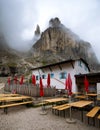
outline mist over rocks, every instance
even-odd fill
[[[24,59],[27,55],[27,53],[16,51],[18,50],[13,49],[8,45],[6,39],[5,41],[5,37],[1,34],[0,35],[0,78],[3,77],[11,76],[11,75],[13,76],[14,74],[21,75],[26,73],[29,72],[29,67],[31,66],[32,68],[32,65],[24,60]],[[1,83],[1,79],[0,81]]]
[[[15,68],[15,73],[18,73],[19,75],[27,73],[29,74],[29,70],[30,68],[40,66],[58,62],[61,61],[72,59],[82,58],[88,63],[90,68],[92,72],[96,72],[100,71],[100,64],[95,54],[91,45],[92,44],[81,39],[78,35],[73,32],[68,28],[63,25],[59,18],[55,17],[57,18],[52,18],[48,23],[49,27],[43,32],[41,32],[41,28],[38,24],[34,33],[33,41],[33,45],[31,48],[30,46],[30,50],[26,52],[20,52],[16,50],[11,48],[7,43],[4,36],[1,33],[0,36],[0,67],[1,65],[0,72],[1,76],[3,73],[8,75],[11,73],[10,69],[13,68]]]
[[[39,59],[40,63],[47,64],[64,60],[71,59],[82,58],[88,63],[90,68],[92,71],[96,71],[100,70],[100,66],[99,62],[91,45],[92,44],[79,38],[79,36],[73,32],[68,28],[63,25],[59,19],[60,18],[56,18],[58,17],[50,19],[49,23],[49,27],[43,32],[42,32],[40,37],[33,46],[33,55],[34,57],[38,57],[38,61]]]

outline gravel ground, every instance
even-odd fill
[[[41,115],[42,110],[41,107],[33,108],[34,107],[27,108],[24,106],[16,106],[18,107],[13,107],[8,109],[8,114],[5,114],[3,111],[3,109],[0,109],[0,130],[75,130],[100,130],[100,128],[98,128],[98,122],[96,119],[96,124],[95,128],[92,124],[92,120],[89,121],[91,121],[91,125],[88,125],[87,122],[86,113],[84,113],[84,122],[81,121],[81,115],[80,111],[77,111],[73,110],[72,113],[72,117],[75,118],[76,122],[75,124],[70,124],[66,122],[66,119],[70,118],[69,117],[69,110],[67,110],[66,117],[66,118],[63,115],[63,113],[60,113],[60,116],[53,114],[50,108],[51,106],[46,107],[47,109],[47,114],[45,115]],[[1,86],[0,93],[3,93],[4,91],[4,90]]]
[[[11,108],[8,109],[8,113],[7,115],[5,114],[4,113],[2,109],[0,111],[0,130],[67,130],[65,129],[70,130],[100,130],[100,128],[98,128],[98,126],[95,127],[91,125],[88,125],[86,121],[82,123],[81,120],[80,116],[81,116],[79,112],[78,111],[74,111],[72,112],[76,114],[72,114],[73,118],[76,117],[76,123],[74,124],[70,124],[66,122],[66,117],[65,119],[62,115],[58,116],[53,113],[52,113],[51,109],[47,109],[47,115],[42,115],[40,114],[42,110],[41,107],[35,108],[27,108],[24,106],[20,106]]]
[[[4,86],[5,84],[4,83],[0,83],[0,93],[4,93]]]

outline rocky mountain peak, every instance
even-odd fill
[[[40,28],[38,24],[35,31],[35,35],[37,36],[40,35]]]
[[[52,27],[59,27],[61,24],[61,22],[57,16],[56,18],[52,18],[49,22],[49,26]]]
[[[82,58],[88,63],[91,70],[98,70],[98,67],[100,71],[100,65],[94,52],[90,43],[83,40],[78,37],[80,36],[77,35],[68,28],[67,28],[63,25],[59,19],[59,18],[55,17],[57,18],[53,18],[49,21],[49,25],[50,25],[40,36],[40,37],[33,46],[33,51],[34,49],[33,55],[34,57],[38,57],[39,58],[38,60],[44,64],[44,63],[47,64],[64,60],[70,59]]]

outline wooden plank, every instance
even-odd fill
[[[62,104],[64,105],[60,105],[52,107],[52,109],[55,109],[63,107],[67,105],[68,104]]]
[[[69,103],[67,105],[75,107],[82,108],[88,105],[93,103],[93,101],[88,101],[82,100],[80,101]]]
[[[65,107],[57,108],[57,110],[61,110],[59,111],[64,110],[70,108],[72,106],[63,106]]]
[[[100,120],[100,113],[97,118]]]
[[[51,103],[56,102],[54,103],[62,101],[67,101],[69,99],[65,98],[54,98],[52,99],[48,99],[44,100],[44,102],[48,102]]]
[[[27,96],[22,96],[18,97],[3,97],[1,98],[0,96],[0,101],[2,102],[5,101],[3,102],[13,101],[17,101],[27,99],[33,99],[31,97]]]
[[[22,96],[18,94],[0,94],[0,97],[6,97],[17,96]]]
[[[27,101],[25,102],[15,103],[3,105],[1,106],[0,107],[1,108],[11,107],[20,105],[33,103],[33,101]]]
[[[97,96],[96,92],[95,94],[93,93],[89,93],[85,95],[90,96],[94,96],[92,97]]]
[[[77,96],[74,98],[82,99],[86,99],[88,97],[85,95],[79,95],[81,96]]]
[[[97,106],[95,107],[86,114],[86,116],[90,117],[94,117],[100,109],[100,107]]]

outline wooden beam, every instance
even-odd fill
[[[74,69],[74,65],[72,61],[70,62],[71,64],[73,69]]]
[[[44,69],[41,69],[43,73],[45,72]]]
[[[60,69],[61,71],[62,69],[61,64],[60,66],[58,63],[58,65]]]
[[[49,68],[52,73],[52,70],[50,66],[49,67]]]

